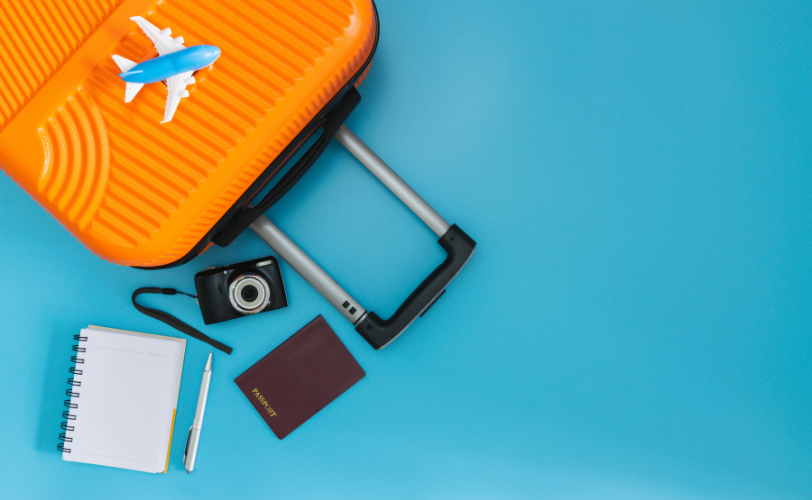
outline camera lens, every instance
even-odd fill
[[[244,301],[249,303],[255,301],[258,297],[259,293],[255,286],[251,285],[246,285],[248,286],[243,287],[241,291],[241,296]]]
[[[270,290],[267,284],[263,278],[255,274],[244,274],[237,277],[231,284],[229,288],[229,299],[231,304],[234,309],[243,314],[254,314],[260,312],[266,308],[270,301]]]

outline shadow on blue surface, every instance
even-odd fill
[[[43,385],[41,390],[42,398],[37,418],[36,449],[40,452],[61,455],[57,448],[60,433],[64,432],[61,428],[61,423],[67,421],[62,416],[63,411],[70,410],[61,403],[71,397],[64,395],[68,388],[67,379],[71,377],[68,369],[74,365],[70,357],[75,354],[70,347],[77,343],[72,340],[72,335],[78,334],[70,323],[65,321],[63,325],[55,325],[49,334],[43,336],[43,342],[39,343],[38,353],[43,364],[39,366],[40,371],[44,372]]]

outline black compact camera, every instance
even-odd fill
[[[270,256],[228,266],[216,268],[209,268],[195,275],[195,284],[199,303],[205,324],[207,325],[258,313],[287,307],[287,300],[278,260],[274,256]]]

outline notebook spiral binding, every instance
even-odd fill
[[[57,445],[58,451],[65,453],[71,453],[71,449],[65,447],[65,443],[69,443],[73,441],[73,437],[67,436],[66,432],[75,431],[75,425],[69,425],[71,421],[76,421],[76,415],[70,413],[70,409],[62,412],[62,417],[66,419],[66,422],[62,422],[61,427],[65,432],[59,433],[59,438],[62,442]],[[77,387],[81,387],[81,381],[76,380],[73,376],[66,380],[71,387],[66,390],[65,394],[72,398],[77,398],[81,395],[73,389]],[[64,401],[64,406],[73,409],[78,408],[78,403],[72,403],[70,399]],[[72,346],[73,351],[79,353],[84,353],[87,349],[77,344]],[[73,375],[82,375],[83,371],[73,366],[68,371]],[[86,342],[88,337],[74,334],[73,339],[78,342]],[[71,356],[71,361],[77,364],[83,364],[85,359],[75,356]]]

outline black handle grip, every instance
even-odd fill
[[[260,216],[268,210],[286,194],[307,172],[325,151],[338,130],[361,100],[360,94],[355,88],[351,88],[336,107],[327,117],[323,125],[323,133],[316,141],[278,182],[259,203],[254,206],[247,206],[242,208],[223,229],[218,232],[213,239],[217,245],[223,247],[227,246]]]
[[[418,317],[423,315],[436,301],[444,292],[446,287],[466,264],[474,252],[476,244],[471,238],[456,225],[452,225],[438,242],[447,252],[447,257],[410,295],[389,319],[384,320],[372,311],[356,326],[356,331],[362,335],[373,348],[379,349],[385,346],[399,335]]]

